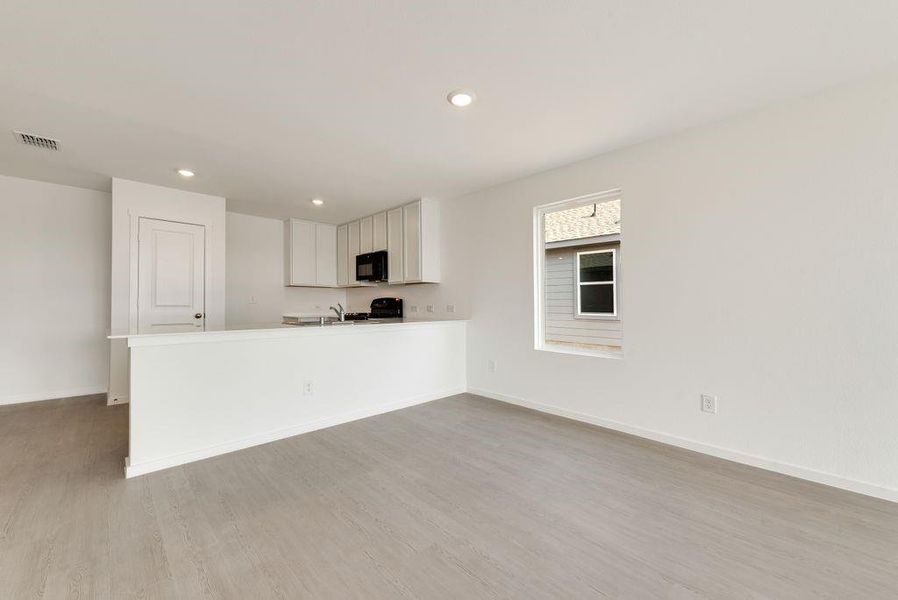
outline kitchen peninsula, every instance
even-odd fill
[[[125,472],[127,478],[417,404],[465,391],[466,322],[462,320],[412,321],[401,320],[312,327],[277,325],[180,333],[110,335],[111,339],[126,338],[130,353],[130,415],[129,452]]]

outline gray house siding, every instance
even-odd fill
[[[576,317],[575,284],[575,266],[577,252],[612,247],[606,244],[550,249],[546,251],[545,267],[546,271],[545,292],[545,334],[546,342],[592,346],[596,345],[618,347],[622,347],[622,326],[620,320],[612,320]]]

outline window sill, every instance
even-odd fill
[[[604,315],[573,314],[573,319],[584,320],[603,321],[616,322],[620,322],[620,316]]]
[[[623,349],[613,350],[615,349],[594,349],[562,346],[558,345],[545,344],[534,348],[539,351],[582,356],[599,357],[597,358],[624,359],[624,353]]]

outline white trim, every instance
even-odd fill
[[[60,390],[36,392],[12,395],[0,397],[0,405],[6,405],[41,401],[106,393],[108,388],[106,384],[99,385],[71,388]]]
[[[774,472],[825,485],[885,500],[898,503],[898,489],[882,486],[869,482],[856,480],[817,470],[713,445],[702,442],[570,410],[556,406],[477,388],[470,388],[467,392],[507,403],[625,433],[647,439]]]
[[[107,405],[110,406],[121,405],[129,403],[129,395],[119,395],[114,398],[107,392]]]
[[[545,276],[545,215],[548,211],[543,207],[538,207],[533,208],[533,256],[534,274],[533,278],[534,284],[534,349],[541,350],[545,342],[545,296],[544,292]]]
[[[601,245],[610,244],[615,244],[620,242],[620,234],[609,234],[607,235],[556,241],[554,242],[546,242],[544,247],[548,250],[552,250],[585,246]]]
[[[617,280],[617,253],[616,248],[606,248],[602,249],[576,252],[575,263],[574,267],[576,280],[575,285],[576,304],[577,310],[575,316],[583,318],[599,318],[618,317]],[[612,263],[612,278],[610,281],[592,282],[581,282],[580,277],[580,256],[590,254],[611,253]],[[609,313],[583,313],[581,307],[581,285],[610,285],[612,288],[613,311]]]
[[[538,210],[542,210],[543,214],[590,204],[613,200],[620,196],[622,192],[621,188],[615,188],[604,191],[592,193],[544,204],[534,208]]]
[[[129,478],[232,452],[313,431],[405,408],[465,392],[465,387],[459,387],[425,394],[373,407],[348,412],[329,417],[313,420],[283,428],[212,446],[148,461],[133,466],[127,457],[125,463],[125,477]]]
[[[545,308],[544,303],[545,267],[545,252],[546,248],[544,218],[547,213],[588,204],[616,199],[622,195],[622,191],[619,187],[605,191],[584,195],[533,207],[533,225],[534,309],[533,319],[534,327],[534,349],[542,351],[558,351],[546,347],[545,338]],[[601,352],[592,352],[582,349],[577,352],[564,352],[568,354],[580,354],[603,358],[607,356]],[[614,307],[617,311],[617,297]],[[579,303],[579,285],[577,291]]]
[[[552,352],[562,354],[618,359],[624,359],[624,350],[622,349],[615,351],[609,350],[589,349],[574,347],[565,347],[556,343],[546,342],[540,350],[546,352]]]

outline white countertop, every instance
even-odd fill
[[[407,329],[417,327],[466,322],[466,319],[371,319],[373,320],[348,321],[344,324],[330,325],[290,325],[279,323],[228,325],[222,328],[190,331],[159,333],[137,333],[126,331],[111,332],[107,337],[111,339],[127,339],[129,346],[142,345],[164,345],[178,343],[185,343],[223,341],[230,339],[252,339],[288,337],[298,335],[327,335]]]

